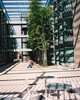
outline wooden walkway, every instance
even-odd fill
[[[79,67],[78,69],[70,69],[68,70],[64,68],[52,66],[45,68],[33,68],[31,69],[27,68],[28,64],[29,63],[20,63],[14,67],[13,68],[2,75],[0,75],[0,97],[21,97],[25,100],[28,100],[26,93],[27,93],[27,89],[28,85],[26,84],[35,82],[37,84],[33,86],[32,86],[30,90],[31,91],[36,91],[41,94],[44,94],[45,87],[44,83],[44,79],[36,79],[37,77],[44,76],[52,76],[55,78],[51,79],[47,79],[47,84],[50,83],[56,82],[58,83],[62,83],[71,84],[72,86],[72,88],[79,88],[80,90],[80,71]],[[80,91],[79,89],[79,93],[75,93],[73,96],[73,94],[69,96],[69,95],[66,91],[65,94],[65,100],[80,100]],[[60,99],[58,100],[63,100],[63,92],[64,91],[60,92]],[[57,96],[52,96],[53,100],[57,100]]]

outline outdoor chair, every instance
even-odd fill
[[[70,69],[74,69],[75,67],[75,63],[67,63],[67,65]]]
[[[78,64],[72,63],[63,63],[62,66],[66,69],[73,69],[78,68]]]
[[[54,78],[54,76],[41,76],[36,78],[41,82],[38,83],[42,83],[44,87],[44,89],[42,90],[36,91],[38,92],[44,96],[45,98],[45,100],[53,100],[49,98],[51,97],[49,96],[48,95],[48,91],[47,93],[46,85],[52,82],[53,82]]]
[[[67,90],[68,95],[69,93],[69,98],[72,100],[72,99],[76,100],[80,100],[80,88],[73,88],[75,89],[71,89]]]
[[[31,79],[26,79],[26,85],[28,86],[27,89],[27,93],[26,93],[28,96],[30,100],[34,100],[32,98],[33,96],[37,96],[38,95],[36,91],[30,91],[31,87],[37,84],[35,82],[33,83],[29,83],[29,80]],[[26,98],[26,100],[27,100],[27,99]]]
[[[67,67],[66,63],[62,63],[62,67]]]
[[[51,90],[46,87],[50,84],[51,84],[55,83],[57,79],[57,77],[55,78],[52,76],[51,78],[45,79],[45,96],[46,100],[57,100],[54,98],[57,98],[57,94],[55,90]]]
[[[26,79],[25,82],[26,80],[27,90],[24,97],[22,98],[25,100],[45,100],[45,97],[37,92],[36,90],[31,90],[31,88],[35,85],[37,84],[34,82],[30,84],[28,81],[31,79]]]

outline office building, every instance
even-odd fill
[[[74,54],[73,39],[74,39],[73,36],[73,20],[72,5],[72,0],[49,0],[48,3],[48,4],[53,6],[53,16],[54,22],[53,20],[54,26],[53,34],[54,40],[53,42],[54,46],[54,55],[55,59],[54,60],[55,64],[60,64],[60,65],[64,63],[73,63],[74,61]]]
[[[80,0],[73,0],[73,26],[74,40],[74,62],[79,65],[80,68]]]
[[[7,41],[7,37],[6,39],[7,33],[6,21],[8,20],[8,17],[3,5],[1,1],[0,2],[0,65],[5,64],[5,63],[7,60],[7,55],[6,57],[7,53],[7,43],[6,45]]]
[[[2,0],[9,16],[10,18],[10,20],[8,24],[7,23],[8,27],[12,25],[15,31],[14,34],[8,34],[8,38],[11,37],[9,38],[13,40],[16,39],[16,49],[9,48],[8,51],[10,53],[14,52],[17,53],[17,57],[18,59],[21,58],[23,62],[24,61],[28,61],[29,57],[29,54],[32,50],[27,47],[27,40],[28,36],[27,29],[27,22],[25,20],[26,14],[30,13],[29,12],[29,3],[32,1],[26,0]],[[41,6],[45,7],[46,0],[42,0],[41,3],[39,1],[40,5]]]
[[[9,62],[11,61],[11,62],[15,60],[13,59],[21,59],[21,61],[29,61],[27,60],[31,57],[29,55],[32,51],[31,49],[27,47],[27,40],[28,36],[27,27],[27,22],[25,20],[26,14],[30,13],[29,12],[29,3],[32,1],[26,0],[1,0],[0,5],[1,3],[3,4],[5,8],[2,9],[6,9],[5,10],[9,19],[10,20],[6,21],[6,25],[5,26],[7,27],[4,27],[5,33],[4,31],[4,35],[6,35],[5,43],[6,47],[6,55],[4,54],[4,52],[2,56],[4,57],[3,55],[4,55],[5,55],[5,58],[6,60],[3,62],[7,62],[5,61]],[[50,53],[50,55],[48,50],[48,63],[51,64],[51,59],[52,59],[54,58],[50,58],[52,57],[52,53]],[[39,2],[40,6],[45,7],[46,1],[47,0],[42,0]],[[4,19],[0,18],[1,21],[3,22],[2,20]],[[2,43],[4,43],[3,40]],[[3,47],[4,46],[0,47],[3,48]],[[52,52],[52,50],[50,51]],[[7,60],[8,57],[8,61]]]
[[[10,40],[10,43],[8,43],[9,41],[7,37],[7,34],[13,34],[13,30],[15,29],[11,29],[14,27],[11,26],[7,27],[7,24],[9,21],[10,20],[6,10],[1,0],[0,1],[0,66],[1,66],[9,62],[12,62],[14,58],[13,58],[12,54],[10,54],[7,52],[8,48],[13,48],[13,44],[15,46],[16,41],[14,39],[14,44],[12,40]],[[14,46],[14,48],[15,48],[15,47]]]

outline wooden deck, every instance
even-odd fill
[[[28,98],[26,94],[27,93],[27,89],[28,85],[27,84],[36,82],[36,85],[32,86],[31,87],[30,91],[36,91],[40,94],[44,94],[45,90],[45,88],[44,79],[36,79],[37,77],[44,76],[52,76],[55,78],[49,79],[47,77],[47,84],[50,83],[56,82],[58,83],[62,83],[71,84],[72,86],[72,88],[78,88],[79,92],[78,90],[79,93],[74,93],[74,96],[72,93],[69,97],[69,95],[65,90],[65,100],[80,100],[80,71],[79,67],[78,69],[67,69],[59,67],[53,66],[48,67],[44,68],[27,68],[28,64],[29,63],[20,63],[14,67],[10,70],[10,69],[9,67],[9,72],[7,69],[7,73],[5,73],[1,75],[0,76],[0,97],[21,97],[25,100],[28,100]],[[63,100],[63,91],[61,91],[60,94],[60,99],[58,100]],[[55,95],[50,97],[50,98],[54,98],[51,100],[57,100],[57,96]]]

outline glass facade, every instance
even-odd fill
[[[54,35],[53,33],[54,37],[54,41],[55,51],[54,50],[55,56],[55,64],[69,63],[73,63],[74,61],[74,57],[73,59],[74,54],[73,45],[73,25],[72,27],[73,23],[73,19],[72,8],[72,0],[51,0],[51,5],[53,5],[53,10],[54,26]]]
[[[8,21],[8,17],[6,13],[5,9],[1,1],[0,2],[0,65],[2,65],[6,63],[7,61],[7,37],[6,39],[7,35],[7,26],[6,22]]]
[[[9,36],[8,38],[8,35],[12,35],[14,32],[14,30],[12,26],[10,25],[8,28],[8,24],[9,20],[10,20],[5,8],[1,0],[0,1],[0,66],[1,66],[9,62],[12,62],[14,58],[13,54],[14,56],[14,53],[9,53],[7,50],[11,48],[14,49],[12,48],[17,48],[15,46],[16,42],[15,38],[13,41]]]
[[[30,0],[2,0],[3,3],[5,7],[10,19],[8,24],[7,25],[8,30],[10,30],[10,32],[8,32],[8,41],[7,41],[9,45],[8,46],[8,55],[14,55],[11,57],[15,58],[14,56],[17,52],[18,56],[21,56],[23,62],[24,61],[26,57],[27,59],[29,55],[29,51],[30,52],[32,51],[28,48],[26,42],[27,44],[27,39],[28,35],[27,30],[27,24],[25,20],[26,14],[30,13],[29,12],[29,6]],[[47,0],[41,0],[41,2],[39,2],[39,5],[45,7],[46,1]]]

